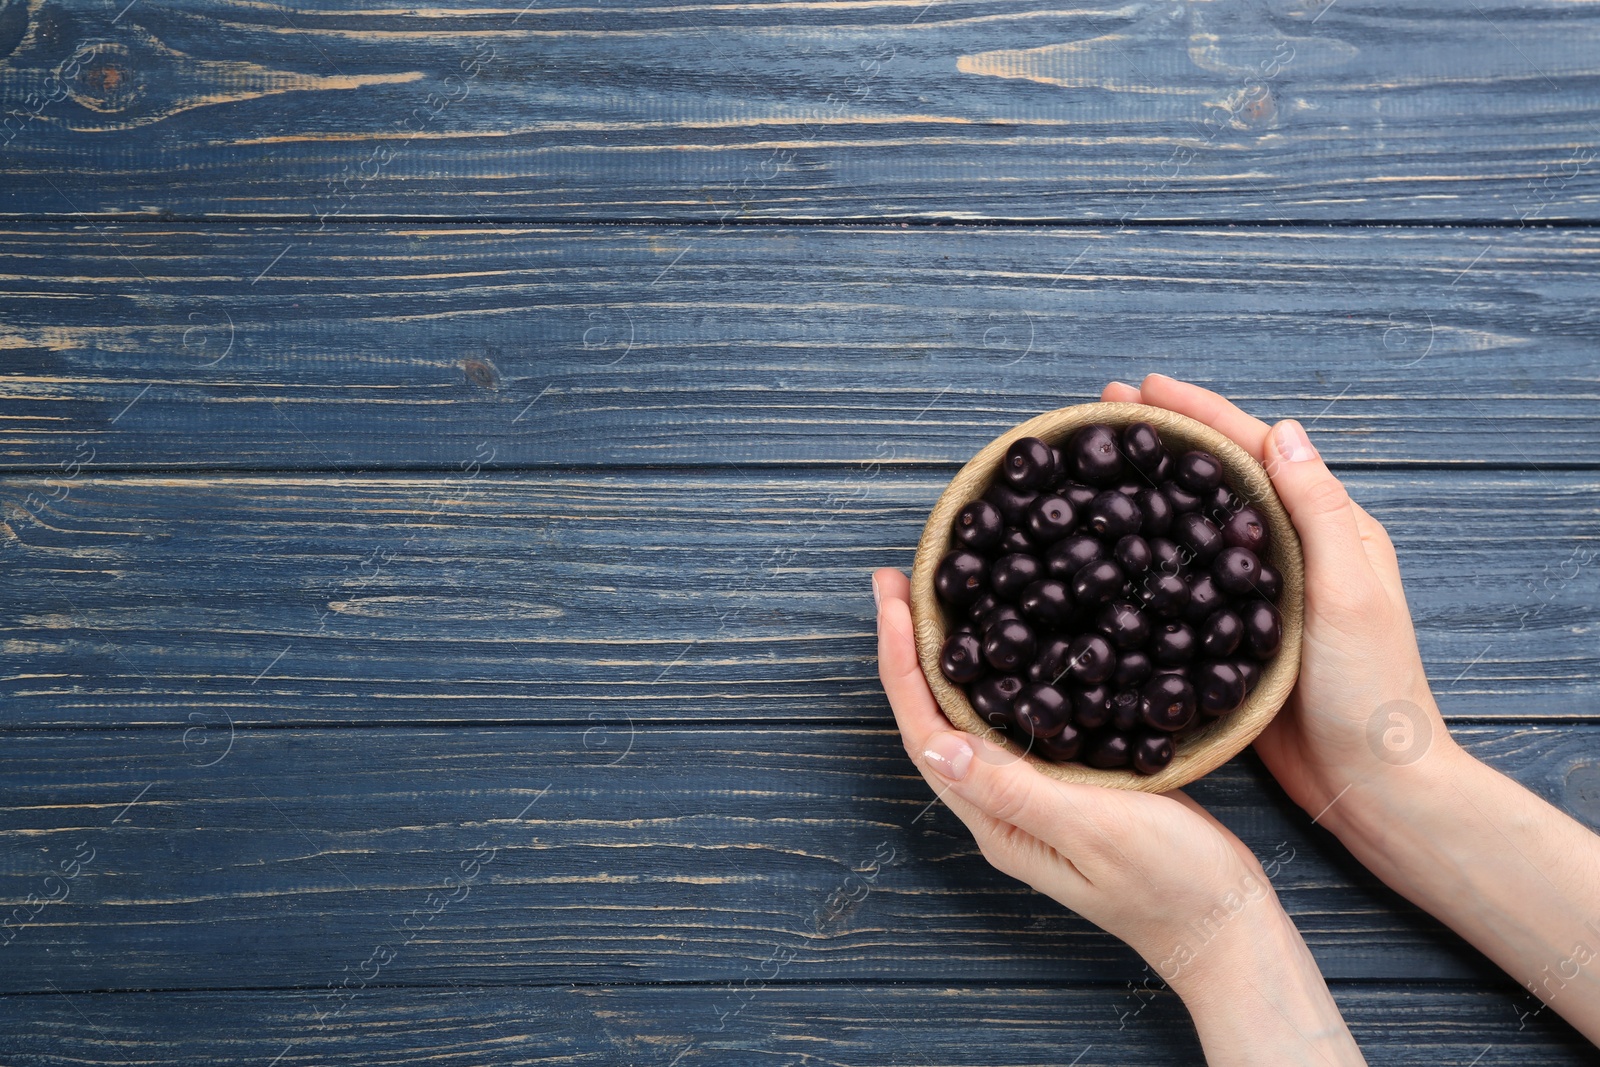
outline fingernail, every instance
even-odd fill
[[[881,609],[881,600],[878,583],[875,574],[871,578],[872,593],[875,605],[875,609]]]
[[[962,735],[954,731],[944,731],[929,739],[923,755],[942,776],[952,780],[960,780],[966,775],[973,755],[972,749]]]
[[[1132,389],[1133,387],[1120,381],[1113,380],[1109,383],[1109,387],[1118,387],[1124,389]]]
[[[1288,462],[1299,462],[1318,458],[1318,452],[1310,442],[1304,430],[1299,423],[1293,420],[1286,420],[1276,425],[1273,432],[1277,452]]]
[[[1146,377],[1170,381],[1176,380],[1169,376],[1159,372],[1152,372]]]

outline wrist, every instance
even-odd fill
[[[1419,847],[1426,849],[1459,824],[1460,795],[1485,767],[1447,734],[1433,739],[1421,758],[1406,764],[1378,763],[1350,782],[1316,819],[1319,824],[1336,836],[1349,851],[1374,871],[1393,862],[1408,862]]]
[[[1213,888],[1204,904],[1163,927],[1161,931],[1136,947],[1154,972],[1187,1002],[1191,995],[1202,996],[1235,964],[1244,946],[1264,936],[1279,936],[1293,926],[1260,866],[1244,871],[1231,883]]]
[[[1309,950],[1274,895],[1270,892],[1185,958],[1182,966],[1169,968],[1169,983],[1190,1011],[1211,1067],[1266,1063],[1346,1066],[1365,1063]]]
[[[1427,767],[1397,769],[1411,772],[1373,792],[1378,802],[1352,806],[1334,829],[1353,856],[1398,893],[1451,927],[1534,995],[1542,999],[1592,1039],[1600,1043],[1600,969],[1592,966],[1600,936],[1600,844],[1593,832],[1497,770],[1450,745]]]

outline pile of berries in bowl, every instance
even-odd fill
[[[1041,415],[994,441],[958,474],[935,507],[922,537],[913,574],[913,616],[923,670],[946,715],[960,728],[987,735],[1055,777],[1162,792],[1194,780],[1249,745],[1286,699],[1298,669],[1303,571],[1298,539],[1260,464],[1224,436],[1184,416],[1137,404],[1089,404]]]

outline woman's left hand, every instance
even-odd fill
[[[991,740],[956,730],[941,712],[922,672],[915,648],[905,575],[885,568],[873,576],[878,603],[879,673],[909,755],[930,785],[972,832],[982,854],[994,867],[1045,894],[1131,945],[1174,989],[1204,954],[1193,931],[1234,926],[1238,937],[1261,922],[1286,921],[1261,864],[1233,833],[1180,791],[1158,794],[1063,782],[1047,776]]]

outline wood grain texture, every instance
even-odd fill
[[[1127,231],[1022,229],[656,228],[154,227],[17,228],[0,234],[0,466],[47,470],[88,458],[92,466],[355,470],[402,466],[460,471],[491,455],[499,468],[612,464],[961,464],[996,434],[1042,411],[1098,396],[1106,381],[1159,370],[1214,386],[1265,418],[1300,416],[1332,463],[1506,464],[1534,468],[1600,464],[1600,321],[1592,298],[1600,275],[1600,233],[1585,230],[1345,229]]]
[[[1466,0],[1400,7],[1371,0],[1257,0],[1185,5],[1040,5],[1021,0],[820,4],[796,2],[598,6],[583,0],[452,9],[351,3],[332,11],[208,0],[131,8],[35,0],[0,26],[0,140],[12,178],[0,191],[0,211],[63,216],[117,214],[315,218],[830,218],[1539,220],[1596,217],[1600,12],[1551,0],[1509,7]]]
[[[791,727],[724,729],[654,726],[598,744],[592,726],[508,729],[239,731],[226,755],[185,745],[184,730],[10,733],[0,774],[3,932],[0,991],[269,988],[323,989],[352,975],[383,985],[731,982],[777,948],[784,981],[1102,982],[1141,979],[1143,963],[1120,942],[987,866],[969,835],[910,765],[893,728]],[[1271,867],[1280,897],[1330,979],[1463,980],[1500,989],[1509,981],[1450,932],[1378,883],[1284,797],[1252,757],[1231,762],[1190,789]],[[1587,810],[1569,782],[1595,766],[1600,727],[1480,727],[1456,732],[1468,749],[1578,815]],[[1486,825],[1484,851],[1493,860],[1499,837]]]
[[[616,1067],[620,1064],[691,1067],[733,1064],[968,1067],[1154,1067],[1201,1062],[1201,1050],[1183,1010],[1169,994],[1134,993],[1122,985],[1063,987],[896,986],[866,981],[824,987],[771,984],[750,992],[725,986],[373,989],[354,1001],[344,1017],[320,1026],[315,992],[149,993],[0,997],[0,1052],[11,1067],[117,1067],[132,1058],[151,1067],[185,1064],[297,1067],[332,1064],[425,1064],[434,1067],[476,1067],[486,1064]],[[1519,1029],[1517,1013],[1528,1010],[1514,991],[1333,983],[1332,992],[1371,1062],[1424,1067],[1471,1067],[1491,1063],[1576,1067],[1592,1064],[1595,1049],[1548,1012]]]
[[[870,570],[888,564],[908,569],[927,513],[952,474],[875,468],[853,472],[545,473],[367,477],[95,475],[0,479],[0,569],[7,595],[0,604],[0,726],[183,725],[191,714],[247,725],[452,722],[884,721],[871,629]],[[1353,494],[1390,529],[1400,555],[1425,663],[1444,710],[1452,718],[1523,720],[1597,716],[1600,489],[1592,472],[1354,472],[1346,477]]]

